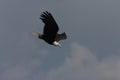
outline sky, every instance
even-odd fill
[[[119,11],[120,4],[120,0],[0,0],[0,80],[120,80],[120,36],[119,38],[120,30],[120,9]],[[43,11],[47,11],[51,13],[54,17],[60,29],[59,33],[66,32],[68,39],[60,42],[62,44],[62,48],[55,47],[48,44],[42,40],[40,40],[32,34],[35,31],[43,32],[43,28],[44,24],[40,19],[40,15]]]

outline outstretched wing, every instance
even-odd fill
[[[57,24],[52,15],[50,14],[52,13],[50,13],[46,11],[47,12],[43,12],[41,15],[41,18],[40,18],[44,23],[45,24],[44,28],[43,35],[45,35],[50,38],[54,38],[55,40],[55,37],[59,29]]]
[[[65,32],[61,34],[57,34],[55,40],[55,41],[59,41],[62,40],[67,39],[66,33]]]

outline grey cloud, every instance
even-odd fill
[[[88,49],[84,47],[79,45],[79,44],[74,43],[73,45],[72,43],[72,48],[71,48],[72,50],[71,57],[66,58],[65,62],[62,65],[55,69],[53,69],[48,73],[46,77],[48,77],[44,80],[57,80],[55,79],[60,80],[102,80],[100,79],[105,80],[118,80],[120,79],[119,75],[120,73],[119,68],[120,64],[119,61],[120,61],[119,57],[115,56],[112,56],[105,59],[99,62],[96,58],[96,56]]]

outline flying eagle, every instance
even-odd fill
[[[40,39],[42,39],[49,44],[52,45],[59,47],[62,47],[60,43],[58,42],[61,40],[67,39],[66,33],[64,32],[60,34],[56,33],[59,31],[59,28],[55,20],[51,14],[52,13],[50,13],[46,11],[44,12],[40,15],[40,19],[42,20],[45,25],[44,27],[43,34],[42,34],[39,32],[34,32],[35,35]]]

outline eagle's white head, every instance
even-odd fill
[[[53,45],[61,48],[62,47],[60,43],[56,41],[55,42],[54,40]]]

